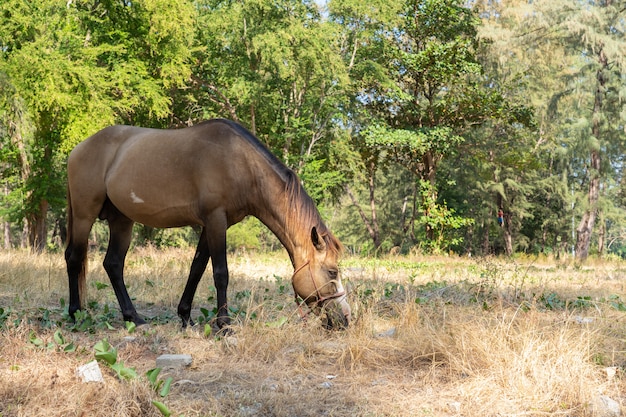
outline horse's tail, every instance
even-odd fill
[[[70,258],[74,252],[78,253],[82,256],[80,270],[78,274],[78,292],[80,307],[83,308],[86,306],[86,277],[88,266],[88,259],[87,255],[88,247],[88,242],[83,242],[84,248],[76,248],[73,235],[73,221],[72,202],[69,185],[68,184],[67,193],[67,199],[68,203],[67,208],[67,246],[65,254],[66,260],[68,263],[68,274],[69,272],[69,262]],[[70,281],[70,289],[72,285]]]

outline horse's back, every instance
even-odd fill
[[[98,201],[108,198],[120,211],[135,221],[158,227],[171,227],[202,222],[202,216],[219,206],[231,206],[240,199],[236,193],[249,187],[241,181],[251,180],[252,173],[247,160],[250,149],[246,140],[241,140],[245,131],[237,132],[232,123],[216,120],[185,129],[163,130],[124,126],[113,126],[103,129],[81,143],[72,151],[68,163],[69,188],[77,188],[81,194],[94,191],[92,198]]]

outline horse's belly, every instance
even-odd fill
[[[175,195],[165,193],[156,195],[150,195],[142,194],[141,191],[130,189],[125,194],[113,193],[109,194],[110,201],[125,215],[134,221],[140,223],[153,227],[163,228],[172,227],[177,227],[196,224],[200,224],[201,220],[191,204]]]

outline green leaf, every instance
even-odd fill
[[[60,346],[65,344],[65,341],[62,335],[60,330],[56,330],[54,334],[54,339],[55,343]]]
[[[283,317],[285,316],[281,317],[278,320],[271,322],[266,323],[266,326],[272,328],[277,328],[281,327],[288,321],[287,317]]]
[[[171,415],[171,412],[167,406],[161,402],[152,400],[152,403],[161,413],[163,416],[168,417]]]
[[[155,368],[146,372],[146,376],[149,382],[152,389],[156,392],[162,397],[164,397],[169,393],[173,379],[172,377],[168,377],[165,381],[158,379],[159,373],[161,372],[161,368]]]
[[[126,367],[122,362],[118,362],[112,365],[111,366],[111,367],[117,374],[120,379],[128,380],[137,378],[138,376],[136,371],[134,368]]]
[[[116,363],[117,359],[117,355],[115,351],[108,351],[106,352],[96,352],[95,354],[95,358],[100,361],[102,361],[108,364],[108,365],[112,365]]]
[[[110,345],[106,339],[103,339],[94,346],[95,354],[95,358],[100,361],[106,362],[107,364],[112,365],[116,363],[117,359],[117,350],[110,346]]]
[[[146,376],[148,380],[153,388],[157,386],[157,382],[158,376],[160,373],[162,369],[159,367],[150,370],[146,372]]]
[[[211,333],[212,333],[212,329],[211,324],[207,323],[206,323],[204,327],[204,335],[206,338],[210,337]]]
[[[29,342],[34,345],[34,346],[39,347],[43,346],[44,343],[43,340],[38,337],[34,331],[31,331],[29,337]]]
[[[163,386],[159,392],[159,396],[164,397],[169,393],[173,379],[172,377],[168,377],[164,382]]]
[[[132,334],[135,330],[136,329],[136,325],[135,323],[130,321],[126,321],[125,323],[127,331]]]

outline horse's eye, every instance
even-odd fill
[[[337,279],[338,274],[338,270],[332,269],[327,271],[331,279]]]

